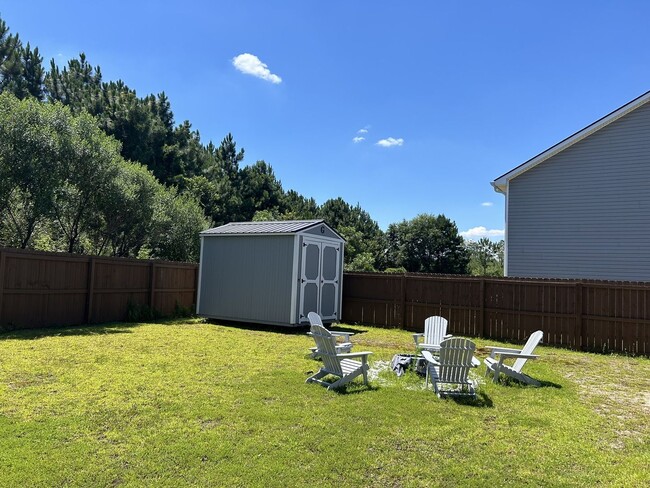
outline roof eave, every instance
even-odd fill
[[[502,175],[491,183],[497,192],[505,194],[508,181],[516,177],[561,152],[622,117],[642,106],[650,101],[650,90],[642,95],[624,105],[570,136],[534,157],[516,167],[510,171]]]
[[[491,182],[491,184],[495,192],[505,194],[507,190],[507,180],[501,178]]]

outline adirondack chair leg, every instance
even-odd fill
[[[526,376],[527,380],[524,380],[530,385],[538,387],[542,384],[538,381],[530,377]]]
[[[322,371],[323,370],[319,370],[317,373],[306,379],[308,380],[304,381],[307,383],[313,382],[317,382],[322,378],[327,375],[327,373]]]
[[[500,374],[500,364],[496,366],[495,367],[493,371],[493,381],[494,383],[498,383]]]
[[[349,382],[353,379],[349,376],[345,376],[332,383],[332,384],[327,387],[328,390],[336,389],[341,386]]]
[[[530,385],[539,387],[541,384],[540,382],[534,379],[529,376],[522,373],[519,373],[519,375],[515,376],[516,379]]]

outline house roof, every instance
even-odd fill
[[[573,145],[650,101],[650,91],[649,91],[640,96],[565,139],[506,173],[500,176],[491,183],[496,192],[506,193],[508,181],[518,176],[548,159]]]
[[[240,235],[245,234],[249,235],[284,234],[293,234],[303,231],[321,224],[327,225],[321,218],[314,220],[301,220],[279,221],[249,222],[233,222],[214,228],[203,231],[199,234],[205,236],[212,235]],[[338,235],[331,227],[326,226]]]

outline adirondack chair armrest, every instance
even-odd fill
[[[365,356],[367,357],[368,355],[373,354],[372,352],[368,351],[359,351],[361,352],[342,353],[336,354],[337,359],[338,358],[349,358]]]
[[[436,358],[428,351],[424,350],[426,351],[422,351],[422,354],[424,358],[426,361],[435,365],[439,365],[440,364]]]
[[[504,359],[507,358],[515,358],[520,359],[518,358],[529,359],[535,359],[539,357],[539,355],[517,353],[501,352],[503,353],[499,353],[500,357]]]
[[[493,346],[486,346],[485,348],[491,351],[490,357],[493,358],[498,354],[506,353],[517,354],[518,354],[522,351],[519,349],[508,348]]]
[[[415,333],[417,334],[413,334],[413,338],[416,345],[416,347],[419,343],[419,340],[424,337],[424,334],[422,333]]]
[[[330,331],[331,335],[335,337],[343,337],[345,342],[348,343],[350,342],[350,336],[353,335],[354,335],[354,333],[344,332],[338,332]]]
[[[443,339],[448,339],[454,336],[451,334],[447,334],[445,335],[444,335]]]

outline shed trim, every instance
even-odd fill
[[[292,291],[290,307],[291,305],[291,312],[290,322],[292,325],[299,322],[297,319],[298,294],[299,268],[299,252],[294,251],[300,248],[300,235],[295,233],[294,240],[294,248],[292,268]]]
[[[199,235],[208,236],[238,236],[245,235],[249,236],[262,235],[291,235],[309,230],[320,225],[324,225],[335,235],[344,240],[342,236],[322,219],[314,219],[310,220],[273,221],[255,222],[233,222],[217,227],[205,230]]]
[[[201,291],[202,269],[201,263],[203,262],[204,241],[203,236],[200,235],[200,254],[198,270],[197,291],[196,296],[197,294],[196,307],[196,314],[199,314],[200,301]]]

